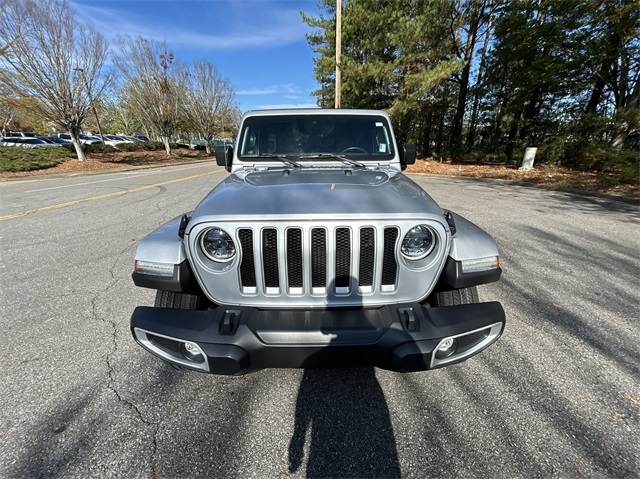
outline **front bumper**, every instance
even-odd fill
[[[498,301],[436,308],[429,308],[417,303],[391,305],[378,308],[331,309],[325,310],[270,310],[232,306],[219,306],[206,311],[145,307],[136,307],[131,319],[131,330],[136,341],[153,354],[176,365],[204,372],[227,375],[239,375],[266,368],[361,367],[375,367],[401,372],[419,371],[441,367],[462,361],[478,353],[496,341],[503,332],[505,321],[504,310]]]

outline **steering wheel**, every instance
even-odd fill
[[[364,149],[360,147],[355,146],[351,146],[341,151],[340,154],[344,154],[350,152],[358,152],[366,154],[368,154],[368,152]]]

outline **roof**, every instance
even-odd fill
[[[331,109],[309,108],[303,109],[283,109],[261,110],[255,110],[246,112],[244,117],[253,116],[251,117],[258,116],[303,115],[373,115],[389,117],[386,111],[380,110],[348,109]]]

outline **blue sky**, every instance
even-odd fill
[[[237,94],[236,98],[241,110],[287,107],[316,107],[315,98],[309,93],[319,87],[313,76],[313,54],[305,38],[310,29],[302,20],[300,10],[317,17],[319,11],[316,0],[195,0],[191,1],[145,0],[72,0],[71,5],[80,21],[90,21],[110,42],[119,34],[139,34],[149,39],[166,41],[176,57],[186,63],[203,58],[215,64],[220,74],[229,79]]]

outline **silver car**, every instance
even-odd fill
[[[497,245],[490,235],[464,218],[442,208],[402,171],[417,158],[415,146],[396,144],[389,117],[384,111],[312,109],[250,112],[243,117],[236,145],[216,148],[217,162],[231,174],[211,191],[194,210],[172,220],[143,239],[136,250],[133,280],[136,285],[157,290],[155,305],[136,307],[130,320],[133,337],[144,348],[164,360],[184,368],[217,374],[238,375],[264,368],[340,367],[373,366],[400,372],[418,371],[442,367],[468,359],[496,341],[503,332],[506,317],[499,302],[479,302],[476,285],[497,281],[501,274]]]
[[[0,146],[13,146],[31,149],[47,147],[55,147],[62,146],[54,143],[49,143],[43,140],[38,138],[24,137],[4,137],[0,142]]]

